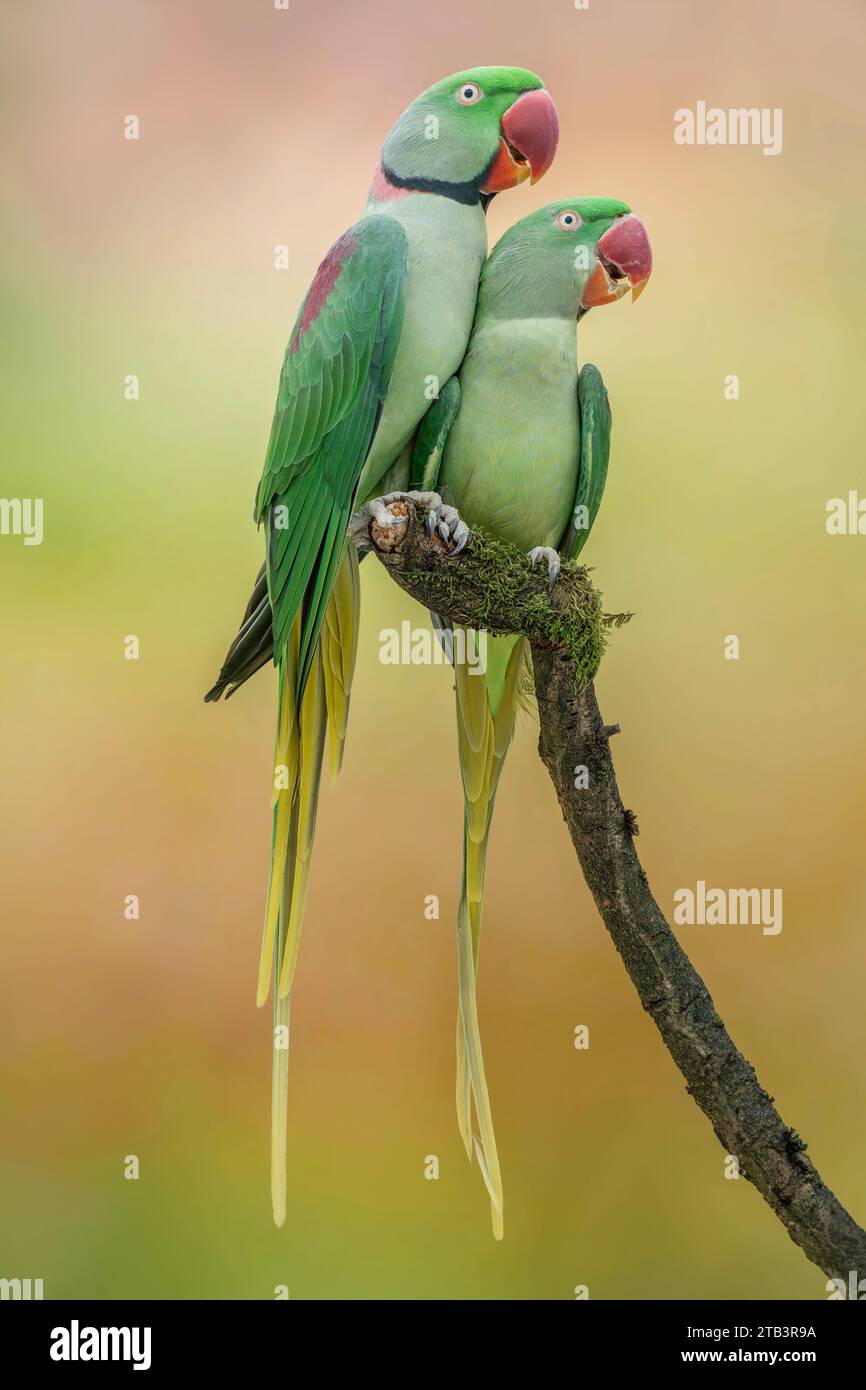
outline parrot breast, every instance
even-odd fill
[[[576,331],[572,320],[548,319],[497,320],[477,326],[460,376],[461,407],[447,442],[439,480],[465,521],[526,551],[537,545],[558,546],[570,520],[578,467],[580,433],[577,382]]]
[[[480,206],[469,206],[431,194],[413,194],[403,200],[379,202],[372,196],[367,209],[367,215],[386,215],[402,223],[409,245],[408,274],[403,325],[388,394],[379,427],[361,477],[358,495],[359,503],[378,494],[378,487],[389,468],[396,462],[438,392],[459,368],[468,344],[475,308],[478,283],[487,248],[486,220]]]

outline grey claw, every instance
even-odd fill
[[[411,491],[406,493],[392,492],[380,498],[371,500],[350,519],[349,532],[359,549],[371,548],[368,537],[370,520],[376,520],[380,525],[389,527],[406,525],[409,518],[392,516],[386,509],[396,501],[408,501],[426,508],[425,530],[429,539],[437,533],[444,543],[453,547],[449,553],[455,556],[465,548],[470,532],[454,507],[445,504],[438,493]]]
[[[549,586],[552,590],[560,571],[561,562],[558,554],[552,547],[544,546],[537,546],[528,552],[528,556],[534,568],[540,560],[546,563],[548,572]]]

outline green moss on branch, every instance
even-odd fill
[[[552,591],[545,573],[534,567],[528,557],[512,545],[475,531],[463,553],[451,556],[438,536],[428,538],[423,517],[412,509],[405,532],[389,533],[373,524],[370,534],[377,554],[396,582],[425,606],[457,623],[497,634],[521,633],[535,643],[563,650],[572,658],[578,687],[588,684],[598,670],[610,629],[627,621],[631,614],[604,614],[600,594],[591,582],[586,567],[566,562]]]

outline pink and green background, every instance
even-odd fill
[[[468,64],[519,63],[542,73],[561,111],[561,151],[547,179],[494,201],[490,238],[533,208],[577,193],[625,198],[649,227],[657,266],[641,303],[594,312],[581,327],[581,355],[600,365],[612,396],[615,434],[608,493],[586,555],[609,608],[637,614],[613,639],[598,682],[626,803],[640,819],[639,849],[662,907],[682,885],[782,887],[785,928],[773,939],[752,927],[678,929],[735,1039],[845,1205],[866,1218],[864,775],[866,538],[826,535],[825,503],[865,484],[862,369],[866,16],[857,3],[597,1],[440,0],[436,5],[294,0],[286,13],[261,0],[4,5],[4,352],[2,496],[45,498],[43,546],[0,537],[3,612],[0,1053],[0,1276],[43,1277],[46,1297],[269,1298],[280,1283],[297,1299],[567,1299],[584,1283],[593,1298],[825,1298],[824,1283],[747,1183],[724,1180],[724,1155],[641,1007],[583,884],[527,718],[502,784],[492,845],[480,984],[483,1033],[506,1189],[506,1241],[493,1243],[480,1176],[466,1165],[453,1114],[454,943],[461,809],[449,680],[443,669],[381,666],[379,630],[425,617],[371,561],[363,567],[364,619],[346,763],[337,789],[325,791],[292,1020],[288,1222],[275,1231],[268,1201],[269,1014],[253,1007],[269,830],[274,680],[266,671],[224,708],[202,704],[261,558],[251,514],[282,352],[301,296],[327,246],[360,212],[384,132],[413,95]],[[783,108],[784,149],[676,147],[672,112],[696,104]],[[123,1180],[125,1155],[139,1155],[140,1181]],[[122,138],[126,114],[139,115],[141,140]],[[740,661],[723,660],[726,635],[740,636]],[[122,916],[129,893],[141,895],[140,921]],[[123,639],[137,634],[140,661],[123,660]],[[440,920],[424,919],[426,895],[441,896]],[[590,1027],[589,1052],[572,1047],[577,1024]],[[290,270],[272,268],[278,243],[289,245]],[[123,399],[128,373],[141,380],[140,401]],[[740,400],[724,400],[726,375],[739,375]],[[423,1179],[426,1155],[439,1156],[439,1181]]]

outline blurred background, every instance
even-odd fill
[[[607,495],[586,555],[609,608],[637,614],[613,639],[598,682],[625,801],[640,818],[639,850],[663,908],[682,885],[782,887],[785,928],[683,927],[678,931],[736,1041],[846,1207],[866,1219],[863,815],[866,538],[827,536],[825,503],[865,484],[862,435],[865,15],[858,0],[692,3],[686,1],[446,0],[421,9],[391,0],[293,0],[287,13],[265,0],[47,0],[3,5],[4,225],[3,496],[45,498],[44,544],[0,537],[3,644],[0,1047],[0,1276],[43,1277],[46,1297],[271,1298],[280,1283],[297,1299],[569,1299],[585,1283],[592,1298],[826,1298],[824,1283],[747,1182],[724,1180],[724,1155],[641,1007],[584,886],[527,717],[502,784],[492,844],[479,992],[484,1042],[506,1190],[505,1243],[493,1242],[480,1175],[466,1163],[454,1120],[455,949],[461,810],[450,682],[443,669],[380,665],[379,630],[424,617],[372,561],[363,566],[364,618],[346,763],[336,790],[325,789],[292,1020],[288,1222],[273,1229],[268,1192],[270,1013],[253,1004],[270,823],[274,679],[265,671],[226,706],[203,705],[261,559],[251,515],[283,350],[301,297],[325,249],[360,213],[384,134],[414,94],[466,65],[516,62],[542,74],[562,115],[561,153],[545,181],[494,201],[490,240],[536,206],[580,192],[626,198],[646,222],[656,250],[654,279],[641,301],[592,314],[581,327],[580,353],[602,367],[614,406],[614,445]],[[783,152],[674,145],[673,111],[696,104],[783,108]],[[125,115],[140,117],[140,141],[123,139]],[[126,895],[140,895],[140,921],[124,920]],[[723,659],[726,635],[740,636],[740,661]],[[123,659],[126,635],[139,636],[140,661]],[[590,1027],[590,1050],[573,1049],[576,1025]],[[424,919],[427,894],[440,895],[440,920]],[[127,1154],[139,1156],[140,1180],[123,1180]],[[124,399],[126,375],[140,377],[140,400]],[[274,245],[285,243],[291,267],[274,270]],[[740,400],[725,400],[726,375],[740,377]],[[423,1178],[429,1154],[439,1156],[439,1181]]]

